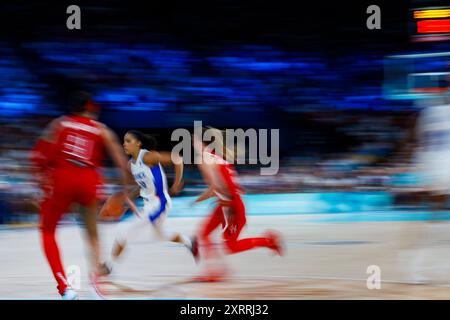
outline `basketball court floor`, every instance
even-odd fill
[[[426,222],[419,219],[421,214],[390,212],[370,212],[372,213],[250,216],[242,236],[255,236],[267,229],[275,229],[283,234],[287,252],[282,258],[265,249],[258,249],[225,257],[225,263],[232,271],[227,281],[216,283],[201,283],[192,281],[192,277],[201,274],[203,266],[195,263],[188,250],[179,245],[165,242],[152,242],[151,234],[144,234],[131,244],[109,279],[101,281],[106,299],[450,299],[450,224],[446,222]],[[7,228],[0,231],[0,299],[59,299],[54,282],[40,246],[37,227],[24,228]],[[80,274],[80,299],[96,299],[88,285],[87,254],[83,232],[79,225],[67,225],[60,228],[58,233],[65,267],[78,266]],[[200,217],[182,218],[169,218],[166,222],[168,227],[192,235],[201,221]],[[110,252],[117,223],[100,223],[100,233],[104,256]],[[413,284],[414,270],[412,263],[421,249],[425,254],[420,273],[430,278],[431,282],[424,284]],[[372,275],[366,270],[373,265],[379,266],[381,280],[380,289],[368,289],[367,278]]]

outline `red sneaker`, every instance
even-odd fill
[[[269,247],[271,249],[277,254],[282,257],[285,253],[285,247],[282,239],[281,234],[275,231],[270,230],[265,232],[265,236],[271,240],[271,243]]]
[[[196,276],[192,278],[192,281],[195,282],[209,282],[207,283],[221,282],[225,281],[224,277],[217,275],[204,275],[202,276]]]
[[[228,273],[227,269],[223,269],[222,271],[218,270],[213,270],[207,271],[206,270],[205,275],[196,276],[192,278],[193,283],[194,282],[222,282],[226,281]]]

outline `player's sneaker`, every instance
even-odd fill
[[[200,256],[199,255],[199,249],[197,237],[193,237],[191,240],[191,246],[190,250],[194,258],[196,263],[199,263]]]
[[[205,272],[205,274],[204,275],[194,276],[192,279],[193,282],[223,282],[227,280],[229,272],[225,269],[221,269],[223,270],[216,270],[212,271],[212,270]]]
[[[224,277],[223,277],[219,275],[201,275],[199,276],[194,276],[192,279],[193,282],[222,282],[225,280]]]
[[[99,269],[97,274],[99,277],[106,276],[110,275],[112,271],[113,267],[112,268],[112,263],[108,261],[104,262],[105,263],[100,264]]]
[[[79,300],[78,293],[77,295],[76,291],[69,287],[67,287],[62,295],[62,299],[65,300]]]
[[[279,233],[275,231],[270,230],[265,232],[265,236],[270,239],[271,239],[271,243],[269,247],[271,249],[277,254],[280,256],[283,256],[285,252],[285,248],[280,234]]]

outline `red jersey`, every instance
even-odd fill
[[[95,168],[100,166],[105,156],[105,144],[102,135],[102,124],[96,121],[86,117],[75,115],[70,115],[62,118],[57,127],[57,139],[55,143],[53,157],[52,161],[56,167],[64,166],[69,163],[75,164],[81,166],[86,166]]]
[[[214,174],[220,175],[219,181],[222,181],[224,183],[223,187],[228,191],[229,197],[234,198],[240,195],[242,189],[235,180],[237,175],[233,165],[214,153],[208,152],[209,154],[213,156],[216,161],[215,163],[218,168],[218,172]],[[224,200],[231,200],[227,195],[217,194],[218,197]]]

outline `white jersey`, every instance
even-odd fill
[[[437,106],[431,106],[422,110],[418,120],[417,133],[420,143],[417,152],[416,159],[419,171],[423,174],[424,182],[431,190],[436,190],[445,193],[450,193],[450,105],[441,105]]]
[[[122,243],[127,242],[130,238],[134,238],[141,230],[137,230],[144,224],[151,222],[156,231],[158,236],[167,239],[172,239],[172,235],[163,227],[163,223],[169,212],[171,207],[171,200],[167,191],[167,183],[165,174],[160,164],[150,167],[145,164],[143,160],[144,156],[148,151],[144,149],[141,149],[135,162],[130,161],[131,171],[137,184],[140,186],[140,195],[144,200],[143,206],[137,211],[133,217],[135,219],[132,223],[130,229],[130,224],[126,224],[120,225],[116,240]]]
[[[420,115],[418,123],[418,134],[421,144],[421,151],[424,152],[438,153],[443,152],[445,153],[450,152],[450,105],[441,105],[437,106],[431,106],[423,109]]]
[[[140,186],[140,196],[146,200],[151,201],[159,198],[162,203],[170,202],[170,197],[167,190],[167,180],[165,174],[161,165],[159,164],[152,167],[147,166],[144,162],[143,158],[147,150],[141,149],[139,153],[135,163],[132,161],[130,162],[131,166],[131,171],[137,184]]]

